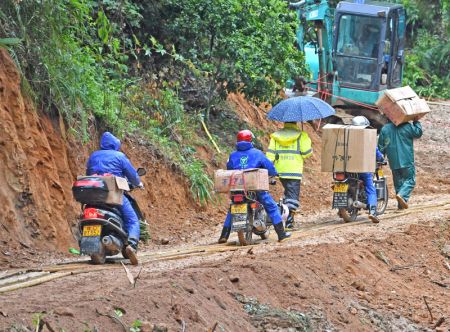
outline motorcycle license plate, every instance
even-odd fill
[[[247,212],[247,204],[240,204],[236,205],[231,205],[231,214],[246,214]]]
[[[93,236],[100,236],[101,234],[101,225],[89,225],[83,227],[83,232],[82,236],[88,236],[86,237]]]
[[[336,193],[344,193],[348,191],[348,184],[344,183],[335,183],[334,186],[334,190],[332,190]]]
[[[383,171],[382,169],[378,169],[378,177],[383,177],[384,176]]]
[[[247,227],[247,215],[245,214],[233,214],[232,217],[232,231],[238,231]]]

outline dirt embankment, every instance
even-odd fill
[[[94,129],[91,133],[92,140],[86,144],[81,144],[67,134],[63,121],[60,117],[43,114],[35,110],[32,104],[21,94],[20,75],[6,50],[0,49],[0,158],[2,162],[0,166],[0,228],[0,265],[7,264],[19,258],[32,258],[36,250],[48,249],[66,252],[69,247],[76,247],[77,217],[80,211],[80,205],[73,199],[71,187],[77,175],[84,174],[84,167],[89,154],[98,148],[98,139],[101,134]],[[205,227],[206,220],[217,219],[212,217],[218,211],[212,206],[207,209],[201,208],[192,200],[187,183],[175,166],[171,167],[155,149],[139,140],[124,139],[123,149],[135,166],[145,167],[149,173],[142,178],[147,190],[134,193],[150,225],[150,231],[156,242],[162,237],[169,239],[172,243],[182,240]]]
[[[16,248],[20,243],[23,247],[50,248],[63,248],[74,243],[71,228],[71,221],[75,216],[75,204],[71,201],[70,183],[72,179],[72,175],[76,170],[67,150],[67,146],[60,133],[56,131],[48,118],[39,117],[33,108],[22,96],[20,92],[20,77],[13,62],[5,50],[0,50],[0,157],[2,162],[0,166],[0,205],[2,205],[0,223],[2,230],[0,234],[1,247]]]

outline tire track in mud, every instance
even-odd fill
[[[122,268],[120,263],[125,259],[119,258],[111,258],[106,265],[88,265],[89,260],[64,262],[58,264],[35,268],[23,269],[0,273],[0,294],[23,288],[35,286],[50,281],[68,276],[113,269]],[[210,244],[193,246],[185,248],[174,249],[155,252],[145,252],[139,255],[140,265],[145,265],[162,261],[179,260],[192,257],[207,256],[228,252],[243,250],[249,250],[250,247],[257,246],[261,242],[259,241],[253,245],[244,247],[238,246],[236,242],[230,242],[227,244]],[[366,220],[344,223],[339,220],[334,220],[321,223],[304,226],[292,232],[291,240],[300,239],[307,239],[314,236],[318,237],[324,234],[330,234],[335,231],[366,224],[371,223]],[[450,210],[450,201],[446,200],[437,204],[423,204],[414,206],[407,210],[400,212],[396,210],[388,210],[384,215],[380,216],[381,221],[398,218],[411,214],[423,213],[431,210],[436,211]]]

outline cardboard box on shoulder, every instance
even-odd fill
[[[130,190],[127,179],[120,177],[111,175],[109,176],[99,176],[96,175],[92,176],[78,176],[77,179],[72,189],[76,200],[85,204],[101,204],[122,205],[123,201],[123,193]],[[90,179],[92,183],[96,181],[100,183],[99,187],[89,183]],[[107,188],[101,188],[104,182]],[[86,183],[82,181],[86,179]]]
[[[425,100],[420,98],[409,86],[387,90],[377,101],[376,104],[382,113],[384,114],[397,126],[402,123],[410,121],[417,117],[420,118],[430,112],[430,108]]]
[[[328,124],[323,127],[322,136],[321,172],[350,172],[355,173],[374,172],[376,165],[376,154],[377,134],[376,129],[371,129],[360,126],[342,125]]]
[[[214,185],[214,190],[219,193],[227,193],[233,190],[244,190],[265,191],[269,191],[269,184],[268,169],[262,169],[252,168],[254,169],[236,170],[218,170],[215,172]]]

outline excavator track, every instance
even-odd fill
[[[0,272],[0,294],[27,287],[35,286],[50,281],[69,276],[85,273],[122,268],[123,268],[121,263],[124,259],[114,257],[109,259],[107,264],[103,265],[88,265],[89,259],[72,261],[42,267]],[[258,241],[250,246],[242,247],[238,246],[236,242],[230,242],[227,244],[214,244],[193,246],[185,248],[176,249],[152,252],[145,252],[139,255],[139,260],[141,265],[147,265],[156,262],[174,260],[180,260],[191,257],[208,256],[228,252],[242,250],[248,250],[262,241]],[[297,230],[292,231],[292,239],[307,239],[313,236],[318,236],[338,230],[365,224],[371,222],[365,219],[349,223],[342,223],[336,219],[324,223],[309,225],[301,227]],[[445,201],[438,204],[427,204],[417,205],[407,210],[399,212],[398,210],[388,209],[386,213],[380,217],[380,221],[398,218],[410,214],[421,213],[432,210],[437,211],[450,210],[450,201]]]

